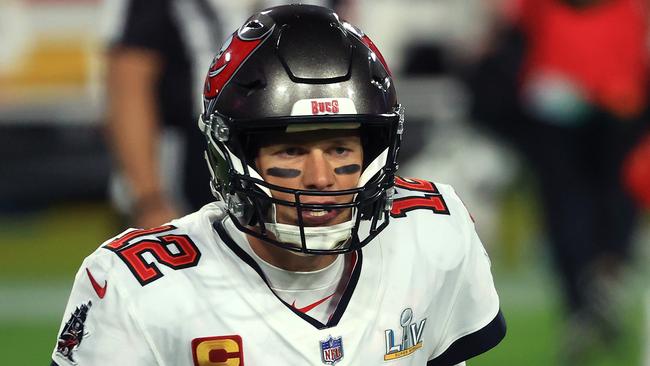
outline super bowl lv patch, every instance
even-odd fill
[[[73,357],[73,353],[80,345],[84,337],[89,334],[85,330],[85,323],[89,309],[92,307],[92,302],[88,300],[88,303],[80,305],[71,315],[70,319],[66,323],[58,339],[57,346],[57,353],[74,363],[76,363]]]

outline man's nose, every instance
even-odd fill
[[[335,184],[334,170],[323,151],[317,149],[309,152],[304,169],[303,178],[303,183],[306,189],[319,190],[328,190]]]

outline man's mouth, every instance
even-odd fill
[[[341,210],[339,209],[306,209],[302,211],[302,218],[305,225],[312,226],[318,226],[327,225],[340,214]]]
[[[306,211],[307,215],[315,217],[321,217],[327,214],[330,210],[320,209],[316,209],[314,210],[308,210]]]

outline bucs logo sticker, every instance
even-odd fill
[[[89,311],[92,306],[92,302],[88,300],[88,303],[77,307],[69,319],[64,326],[57,342],[57,354],[58,354],[64,357],[74,364],[77,364],[73,357],[73,353],[80,345],[84,337],[89,335],[85,328],[85,322]]]
[[[348,98],[339,97],[337,98],[324,98],[302,99],[295,102],[292,108],[291,113],[292,116],[305,115],[321,115],[344,114],[356,114],[357,110],[353,101]]]
[[[204,100],[216,98],[223,88],[243,63],[254,51],[272,32],[274,28],[274,22],[269,16],[260,14],[250,19],[236,32],[229,37],[224,44],[211,63],[205,82],[204,91]]]

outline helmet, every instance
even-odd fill
[[[288,5],[267,9],[250,17],[224,44],[211,63],[204,86],[204,109],[198,124],[207,139],[206,156],[211,175],[211,188],[216,197],[225,201],[228,214],[240,231],[292,251],[310,254],[333,254],[356,250],[371,241],[388,223],[398,153],[404,120],[390,72],[383,58],[371,40],[356,27],[342,20],[331,9],[307,5]],[[298,190],[270,184],[255,170],[256,142],[273,132],[322,128],[358,128],[362,139],[364,154],[363,170],[357,188],[332,191]],[[332,226],[310,227],[304,225],[301,216],[303,210],[349,209],[352,214],[348,222]],[[297,211],[298,225],[288,225],[274,221],[277,205],[292,207]],[[308,204],[304,197],[341,196],[353,197],[350,203],[324,204]],[[290,193],[294,201],[281,200],[273,197],[272,191]]]

